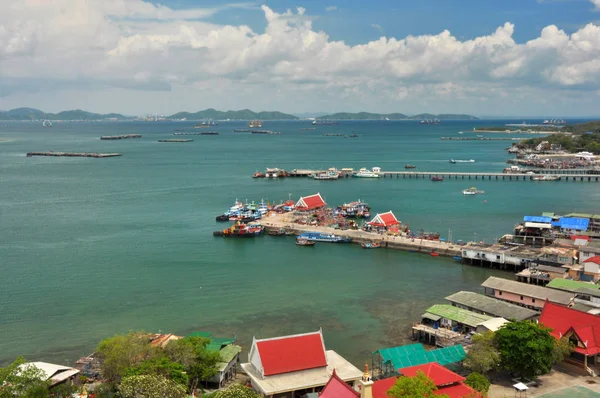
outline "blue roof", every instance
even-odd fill
[[[524,216],[523,221],[527,222],[546,223],[550,223],[552,222],[552,218],[551,217],[541,216]]]
[[[588,229],[589,222],[589,218],[563,217],[559,221],[551,223],[553,226],[557,226],[562,229],[566,229],[579,230],[584,231]]]

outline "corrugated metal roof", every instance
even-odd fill
[[[552,226],[557,226],[563,229],[579,230],[583,231],[587,230],[589,223],[589,218],[566,217],[562,217],[556,222],[552,222]]]
[[[549,282],[547,286],[549,288],[567,291],[570,292],[576,292],[582,288],[592,290],[600,290],[600,286],[591,283],[566,279],[558,279],[558,278]]]
[[[529,222],[525,222],[524,226],[527,228],[533,228],[546,229],[550,229],[552,228],[552,224],[551,223],[547,223]]]
[[[540,314],[536,311],[487,296],[473,292],[467,291],[461,291],[446,297],[446,300],[498,317],[502,317],[506,319],[514,319],[518,321],[534,318]]]
[[[461,345],[457,345],[428,351],[427,352],[421,344],[414,344],[410,345],[382,349],[375,352],[380,354],[384,362],[389,362],[393,365],[394,369],[399,369],[432,362],[436,362],[442,365],[462,361],[466,355],[464,349]]]
[[[527,222],[542,223],[550,223],[552,222],[552,218],[551,217],[543,216],[524,216],[523,221]]]
[[[543,300],[547,299],[553,302],[566,305],[570,303],[571,300],[574,294],[566,292],[534,285],[505,279],[492,276],[482,283],[483,287],[491,288],[497,290],[504,291],[516,294]]]
[[[447,304],[436,304],[427,309],[427,312],[474,328],[478,325],[492,318],[491,316],[480,314]]]

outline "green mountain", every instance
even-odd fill
[[[0,111],[0,120],[39,120],[43,119],[56,120],[101,120],[111,118],[122,120],[128,119],[127,117],[120,114],[113,113],[107,114],[100,114],[88,112],[79,109],[75,110],[63,111],[56,114],[46,113],[40,110],[31,108],[18,108],[7,111]]]
[[[370,113],[366,112],[354,113],[347,113],[343,112],[329,115],[322,116],[317,118],[317,120],[384,120],[387,118],[391,120],[398,120],[407,119],[406,115],[398,113],[386,114]]]
[[[193,113],[187,112],[180,112],[167,117],[169,119],[181,119],[185,118],[189,120],[200,120],[207,119],[224,120],[228,119],[233,120],[251,120],[255,119],[264,120],[296,120],[299,118],[293,115],[275,111],[270,112],[266,111],[257,113],[247,109],[236,111],[219,111],[211,108]]]
[[[394,120],[422,120],[426,119],[453,120],[477,120],[479,119],[471,115],[459,114],[441,114],[437,115],[428,113],[411,116],[409,116],[399,113],[385,114],[362,112],[357,113],[337,113],[318,117],[317,120],[387,120],[385,119]]]

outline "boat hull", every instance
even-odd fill
[[[222,231],[213,231],[213,236],[221,237],[240,238],[251,238],[260,236],[262,233],[262,231],[256,232],[252,232],[240,234],[232,233],[226,233]]]

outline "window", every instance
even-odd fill
[[[498,295],[501,296],[502,296],[502,291],[498,291]]]
[[[525,299],[524,298],[521,294],[520,299],[521,300]]]
[[[497,255],[496,258],[498,260],[500,260],[500,255]]]
[[[532,303],[535,303],[535,298],[532,298]]]

